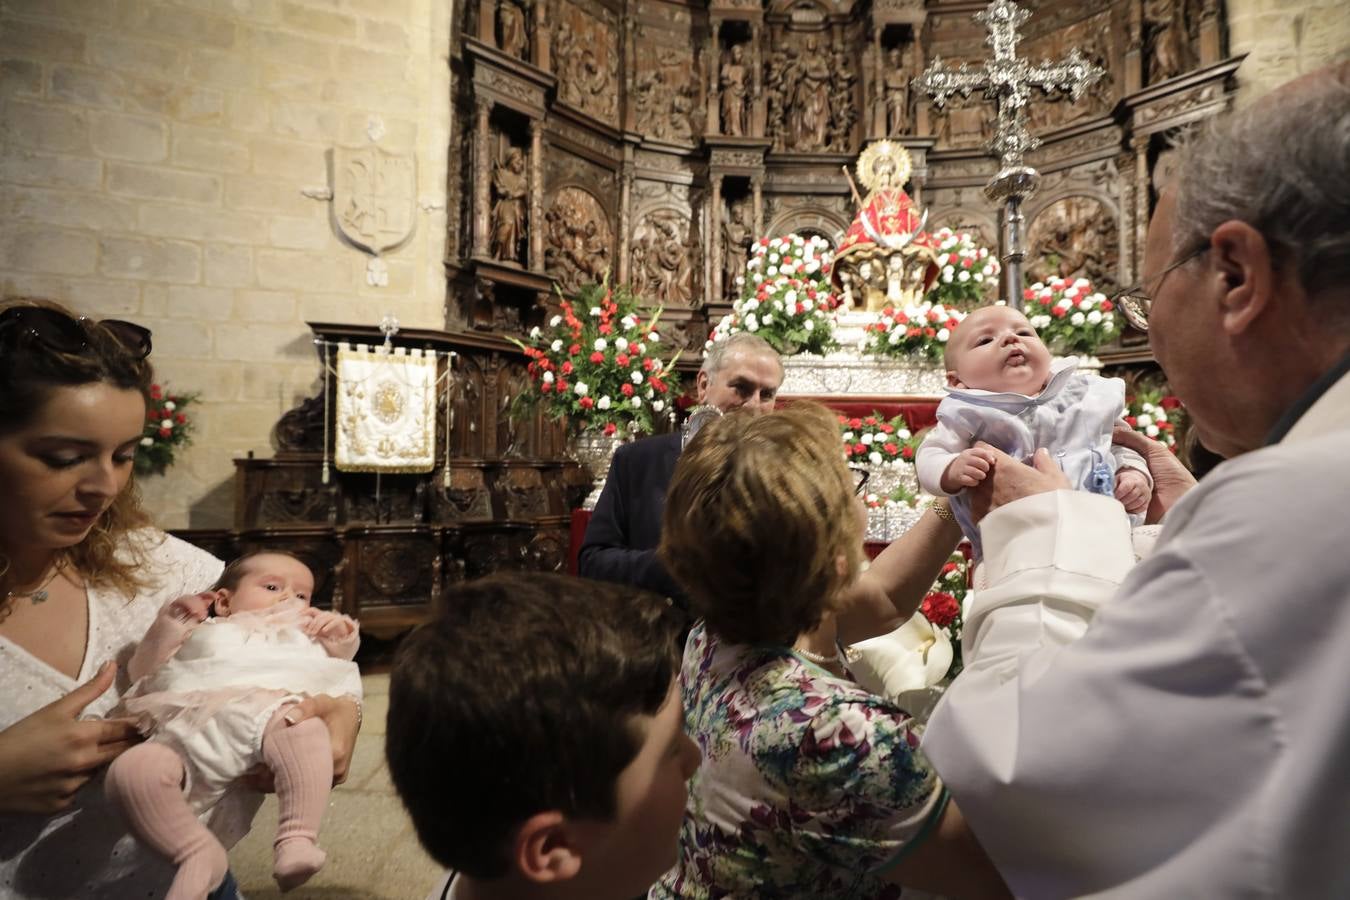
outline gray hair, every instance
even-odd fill
[[[1276,252],[1286,254],[1310,298],[1343,291],[1350,282],[1350,64],[1339,64],[1280,89],[1245,108],[1209,123],[1186,141],[1173,182],[1177,189],[1174,236],[1178,254],[1205,245],[1215,228],[1228,220],[1240,220],[1258,229]],[[1327,299],[1327,312],[1344,323],[1350,321],[1350,306]]]
[[[736,332],[725,338],[715,341],[704,357],[700,370],[711,376],[720,370],[729,354],[736,352],[742,352],[747,354],[772,356],[778,363],[781,371],[782,363],[776,350],[764,339],[750,332]]]

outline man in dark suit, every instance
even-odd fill
[[[590,578],[632,584],[676,599],[683,606],[682,593],[656,557],[666,492],[683,445],[680,432],[643,439],[620,447],[615,453],[607,479],[588,526],[578,560],[579,574]],[[697,402],[727,411],[743,409],[754,414],[771,412],[784,377],[783,365],[774,349],[763,339],[744,331],[714,344],[703,363],[696,380]]]

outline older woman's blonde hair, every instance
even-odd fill
[[[680,457],[666,503],[659,557],[690,597],[691,610],[715,634],[734,643],[790,645],[801,634],[817,627],[860,568],[862,535],[851,478],[843,458],[836,417],[820,404],[800,402],[763,417],[733,413],[702,428]]]
[[[135,390],[148,400],[154,370],[147,359],[134,359],[117,341],[92,322],[86,328],[89,346],[81,353],[64,353],[34,341],[10,343],[0,364],[0,436],[20,430],[35,418],[57,388],[102,382],[120,390]],[[133,476],[81,543],[62,552],[65,559],[90,585],[107,586],[130,598],[147,583],[143,573],[144,555],[139,544],[125,540],[127,534],[150,524],[149,516],[144,512]],[[8,297],[0,301],[0,312],[15,306],[45,307],[77,319],[77,314],[58,303],[36,298]],[[0,582],[4,578],[11,562],[0,546]]]

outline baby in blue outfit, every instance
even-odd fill
[[[923,441],[915,459],[920,485],[931,494],[952,497],[952,510],[975,549],[977,559],[982,558],[978,530],[972,519],[964,489],[980,484],[992,469],[994,454],[973,445],[981,440],[1029,464],[1036,449],[1046,447],[1075,488],[1117,497],[1139,525],[1151,497],[1152,485],[1144,460],[1135,452],[1111,445],[1112,428],[1125,412],[1124,382],[1078,371],[1075,357],[1052,361],[1051,354],[1025,316],[1011,307],[999,304],[974,311],[952,332],[945,354],[949,394],[937,408],[938,423]]]

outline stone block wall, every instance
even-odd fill
[[[270,426],[318,383],[319,368],[305,320],[374,322],[391,312],[406,326],[438,327],[443,323],[446,155],[450,128],[447,59],[452,0],[3,0],[0,4],[0,292],[56,298],[93,317],[128,317],[153,329],[159,377],[176,389],[202,392],[196,442],[166,476],[141,480],[151,511],[163,527],[218,527],[232,524],[232,457],[254,450],[268,456]],[[367,286],[365,256],[335,235],[328,204],[300,193],[329,183],[325,152],[335,145],[364,146],[376,135],[381,148],[416,153],[419,177],[415,233],[406,245],[388,255],[389,286]]]
[[[1261,96],[1283,83],[1332,62],[1350,59],[1350,5],[1340,0],[1227,0],[1230,52],[1234,54],[1247,53],[1247,58],[1238,72],[1240,89],[1237,102],[1244,103]]]

